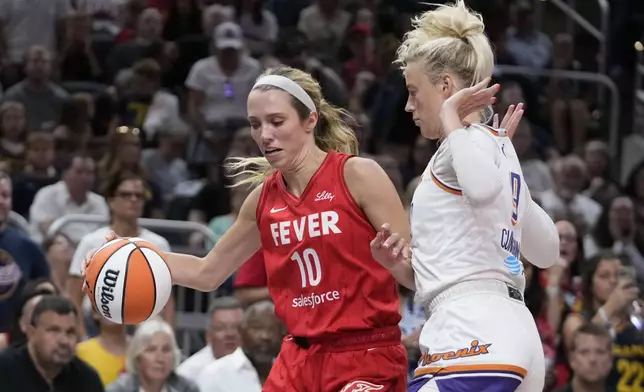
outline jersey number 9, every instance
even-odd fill
[[[512,226],[515,226],[518,220],[518,212],[520,199],[521,185],[521,177],[518,173],[511,172],[510,175],[512,194],[512,214],[511,218]]]

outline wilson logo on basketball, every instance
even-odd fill
[[[112,270],[110,269],[105,272],[105,276],[103,280],[103,285],[101,288],[100,301],[101,299],[101,310],[105,318],[110,318],[112,317],[110,309],[109,304],[114,301],[115,297],[113,292],[117,282],[120,271]]]

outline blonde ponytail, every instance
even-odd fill
[[[323,152],[336,151],[351,154],[358,154],[358,140],[352,128],[346,123],[353,119],[348,111],[334,106],[329,103],[323,98],[320,86],[307,72],[288,67],[280,67],[266,70],[260,77],[268,75],[277,75],[287,77],[299,85],[311,98],[317,110],[319,116],[314,135],[316,144]],[[248,185],[253,187],[261,184],[275,171],[264,157],[233,157],[227,159],[224,165],[228,176],[235,178],[239,176],[239,180],[234,182],[233,186]],[[307,119],[311,111],[300,101],[293,97],[292,104],[296,110],[301,120]],[[255,87],[256,90],[264,91],[278,88],[273,86],[262,85]]]
[[[414,29],[406,34],[403,42],[397,52],[397,61],[403,69],[409,62],[423,61],[427,73],[434,83],[445,72],[451,72],[457,75],[466,86],[471,86],[492,75],[494,64],[494,55],[489,41],[484,32],[485,27],[481,15],[467,8],[463,0],[458,0],[455,4],[437,5],[437,9],[423,13],[412,20]]]

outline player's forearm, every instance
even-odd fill
[[[218,287],[218,285],[211,287],[216,283],[210,284],[204,279],[201,273],[203,267],[204,261],[203,259],[195,256],[185,254],[173,253],[166,253],[165,258],[172,275],[173,284],[179,285],[201,291],[211,291]]]
[[[549,268],[556,262],[559,256],[559,235],[556,227],[553,221],[543,209],[533,201],[531,201],[524,215],[523,222],[521,248],[521,252],[528,261],[539,268]]]
[[[480,206],[488,204],[493,201],[502,190],[501,176],[493,158],[490,153],[483,151],[473,139],[470,132],[477,132],[473,130],[459,129],[452,132],[448,135],[449,146],[453,161],[452,163],[458,179],[458,183],[465,197],[476,205]]]
[[[397,282],[409,289],[415,292],[415,282],[413,269],[409,261],[404,261],[399,263],[394,267],[390,269],[391,275],[395,278]]]

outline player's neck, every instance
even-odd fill
[[[291,170],[281,172],[287,188],[294,196],[299,197],[304,191],[313,176],[323,163],[327,153],[316,147],[303,155],[299,163]]]
[[[571,384],[573,392],[605,392],[606,390],[604,380],[600,382],[594,383],[587,383],[576,377],[573,377]]]
[[[136,221],[132,222],[123,221],[121,220],[113,219],[112,224],[111,222],[110,227],[115,234],[120,237],[134,237],[138,236],[140,232],[139,227]]]

